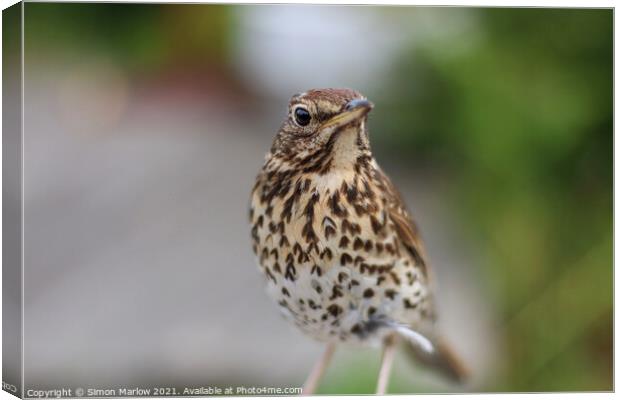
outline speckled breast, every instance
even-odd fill
[[[321,176],[296,175],[290,171],[261,173],[252,193],[250,215],[252,230],[253,248],[266,279],[268,293],[277,302],[283,315],[307,334],[320,340],[358,340],[369,342],[380,338],[385,333],[380,322],[387,320],[416,325],[429,313],[428,289],[424,275],[402,246],[394,228],[384,209],[384,200],[378,190],[374,189],[372,178],[357,175],[329,174]]]

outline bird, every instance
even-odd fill
[[[398,342],[404,343],[409,355],[453,380],[462,383],[470,373],[463,362],[442,337],[436,325],[435,284],[420,232],[396,187],[380,167],[371,151],[367,121],[374,104],[359,92],[345,88],[310,89],[291,96],[287,114],[273,141],[251,191],[249,211],[252,247],[268,294],[275,302],[283,316],[307,335],[325,344],[325,349],[304,384],[303,395],[313,394],[329,364],[336,347],[341,344],[358,344],[382,348],[381,363],[377,380],[376,394],[386,393]]]

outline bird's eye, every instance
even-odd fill
[[[294,115],[295,121],[298,125],[303,126],[305,126],[309,124],[311,120],[311,116],[309,111],[306,108],[302,107],[297,107],[294,111]]]

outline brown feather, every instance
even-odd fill
[[[466,381],[470,376],[470,372],[463,362],[446,342],[439,338],[432,341],[435,351],[431,353],[426,352],[414,343],[405,339],[406,347],[412,357],[417,361],[426,366],[434,368],[434,369],[455,382],[462,383]]]
[[[418,265],[425,276],[428,277],[426,256],[420,234],[416,225],[412,219],[400,194],[389,179],[380,168],[377,167],[376,178],[383,187],[383,190],[387,199],[388,213],[389,218],[394,224],[399,238],[407,249],[417,265]]]

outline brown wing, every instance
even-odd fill
[[[417,227],[406,207],[401,195],[381,169],[377,166],[375,178],[387,197],[388,214],[390,219],[394,224],[399,238],[426,277],[428,282],[432,284],[431,272],[427,264],[425,250]],[[420,348],[419,344],[410,340],[406,341],[408,349],[415,359],[423,364],[434,368],[449,378],[458,382],[464,382],[470,374],[468,369],[463,362],[445,341],[431,329],[425,332],[428,339],[432,340],[434,351],[429,353]],[[437,315],[430,316],[434,320]]]
[[[381,188],[387,199],[387,210],[389,218],[394,224],[399,238],[423,273],[429,279],[425,250],[417,227],[410,215],[400,194],[389,179],[378,166],[376,169],[375,178],[378,184]]]

